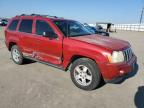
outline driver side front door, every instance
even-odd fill
[[[62,39],[58,37],[59,38],[52,38],[54,39],[47,38],[50,36],[46,37],[45,36],[44,38],[43,33],[48,31],[55,32],[52,28],[47,21],[48,20],[38,19],[35,22],[35,42],[37,46],[36,47],[37,50],[35,52],[35,58],[38,60],[50,63],[56,65],[60,65],[62,62]]]

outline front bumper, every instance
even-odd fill
[[[133,71],[135,65],[137,61],[137,59],[135,55],[129,60],[129,61],[121,63],[115,63],[111,64],[113,63],[104,64],[102,65],[101,70],[103,77],[106,82],[114,82],[114,83],[122,79],[124,76]]]

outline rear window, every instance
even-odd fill
[[[9,26],[8,29],[14,31],[16,30],[19,20],[17,19],[18,20],[13,20]]]
[[[23,21],[22,19],[19,29],[20,32],[32,33],[32,28],[33,20],[29,19],[24,19]]]

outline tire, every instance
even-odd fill
[[[22,65],[24,60],[23,55],[18,46],[17,45],[13,45],[11,49],[11,55],[12,59],[14,62],[15,63],[19,65]]]
[[[90,59],[86,58],[81,58],[73,62],[72,66],[71,67],[70,72],[71,78],[73,82],[78,88],[89,91],[94,89],[98,87],[100,83],[101,79],[101,75],[98,67],[94,61]]]

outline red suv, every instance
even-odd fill
[[[113,82],[117,81],[127,74],[127,73],[132,71],[133,67],[136,62],[136,57],[132,51],[131,46],[128,42],[121,40],[109,37],[99,36],[101,35],[92,34],[80,23],[76,21],[72,20],[44,15],[39,15],[33,14],[31,15],[22,15],[12,18],[5,30],[5,39],[6,45],[8,49],[11,53],[12,58],[15,63],[21,65],[24,61],[24,59],[30,59],[61,69],[66,70],[70,69],[71,78],[74,84],[78,87],[85,90],[92,90],[96,88],[100,83],[102,78],[107,82]]]

